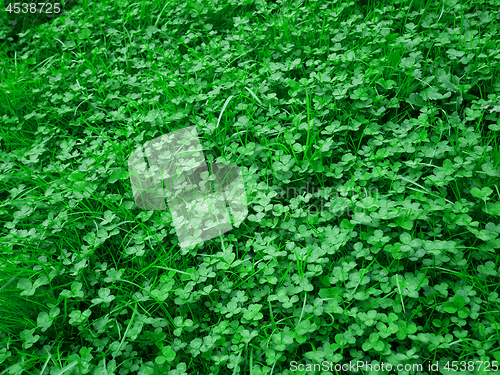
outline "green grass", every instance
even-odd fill
[[[48,22],[10,22],[4,13],[0,35],[0,374],[264,374],[347,373],[338,366],[351,363],[390,364],[398,374],[498,373],[500,362],[500,66],[500,1],[310,1],[109,2],[97,2],[82,1]],[[208,163],[230,162],[242,168],[250,214],[240,226],[189,251],[181,249],[169,211],[143,211],[135,205],[126,160],[136,148],[158,136],[195,125]],[[375,373],[362,366],[357,373]]]

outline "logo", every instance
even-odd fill
[[[160,136],[137,148],[128,158],[129,170],[134,199],[137,206],[146,210],[166,210],[167,206],[172,215],[173,223],[182,249],[185,250],[231,230],[233,226],[239,227],[248,214],[246,193],[240,168],[234,164],[224,163],[212,163],[210,174],[196,130],[193,126]]]

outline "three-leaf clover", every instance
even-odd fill
[[[384,350],[384,343],[381,339],[380,334],[376,332],[374,332],[369,336],[368,341],[367,341],[363,343],[362,348],[365,351],[369,351],[367,350],[373,349],[376,351],[380,352]]]
[[[47,276],[43,275],[39,278],[33,283],[28,279],[27,278],[23,278],[18,281],[17,288],[24,290],[19,294],[23,295],[30,296],[34,294],[38,287],[48,284],[48,280]]]
[[[111,292],[109,288],[100,288],[98,292],[99,298],[92,299],[92,303],[98,305],[96,304],[104,303],[108,304],[115,299],[115,296],[110,294]]]
[[[166,362],[171,362],[175,359],[176,355],[176,352],[174,351],[170,345],[169,345],[162,347],[162,354],[155,358],[155,362],[160,365]]]
[[[257,321],[262,319],[263,318],[263,314],[259,312],[262,307],[263,306],[260,304],[253,304],[248,307],[248,309],[244,312],[243,317],[244,319]]]
[[[60,309],[56,307],[52,307],[52,309],[48,312],[50,313],[44,312],[45,311],[39,313],[37,320],[37,326],[42,329],[40,330],[44,332],[51,326],[54,319],[59,315],[60,311]]]

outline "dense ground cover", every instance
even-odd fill
[[[500,362],[500,196],[499,185],[500,169],[500,1],[323,2],[224,1],[81,2],[64,15],[34,28],[21,30],[15,42],[7,25],[3,29],[0,96],[0,374],[280,374],[307,373],[298,365],[328,363],[328,367],[361,361],[371,364],[409,365],[398,374],[494,373]],[[196,125],[208,162],[231,162],[242,167],[249,205],[249,217],[237,228],[190,251],[181,251],[169,211],[143,211],[134,204],[126,159],[137,146],[166,133]],[[362,366],[357,373],[375,373]]]

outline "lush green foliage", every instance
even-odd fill
[[[360,3],[250,0],[153,2],[105,1],[82,3],[55,20],[21,32],[18,42],[4,38],[1,70],[0,124],[0,360],[1,374],[236,374],[292,374],[290,363],[344,363],[361,360],[370,363],[410,364],[440,361],[500,361],[500,219],[500,66],[500,1],[462,0]],[[209,162],[230,162],[242,166],[250,207],[248,217],[240,227],[187,253],[181,252],[168,211],[142,211],[135,206],[128,177],[127,157],[138,145],[166,133],[196,124]],[[425,368],[404,373],[431,373]]]

